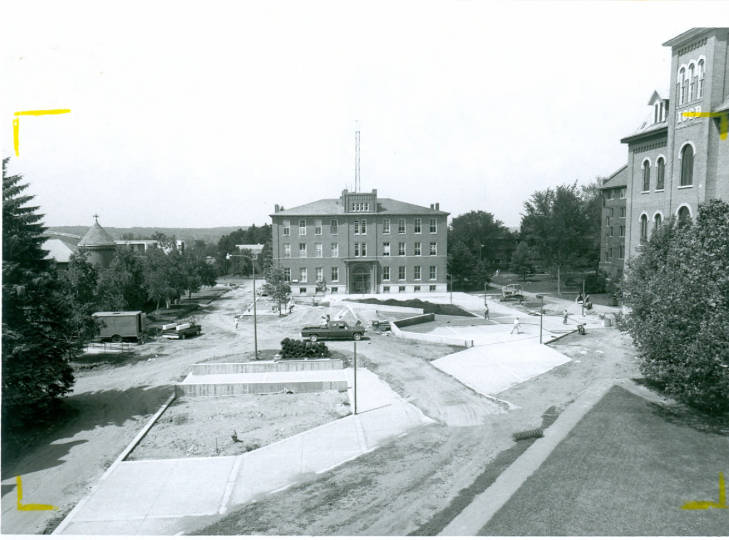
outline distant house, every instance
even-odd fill
[[[115,242],[117,246],[122,246],[136,252],[145,252],[148,250],[159,246],[159,242],[156,240],[146,240],[141,239],[137,240],[116,240]]]
[[[77,252],[77,247],[80,237],[76,235],[51,231],[47,231],[43,234],[47,238],[42,245],[42,249],[48,252],[45,258],[54,260],[60,268],[65,268],[68,264],[72,255]]]
[[[253,256],[258,256],[262,251],[264,247],[264,244],[239,244],[235,246],[239,252],[246,251],[244,250],[250,251]]]

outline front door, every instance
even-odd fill
[[[363,294],[372,292],[372,270],[370,265],[359,264],[354,266],[351,273],[351,282],[350,291],[354,294]]]

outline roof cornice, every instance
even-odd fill
[[[697,38],[702,35],[718,28],[714,27],[705,27],[703,28],[693,28],[678,35],[662,44],[664,45],[662,46],[673,47],[679,46],[687,42]]]
[[[658,124],[654,127],[625,137],[620,140],[621,143],[631,143],[635,142],[644,138],[648,138],[652,136],[661,135],[664,131],[667,135],[667,128],[668,130],[667,121],[662,123]]]

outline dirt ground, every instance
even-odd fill
[[[351,413],[346,392],[327,391],[318,393],[296,394],[250,395],[214,398],[210,397],[193,397],[177,398],[163,414],[127,459],[156,459],[201,456],[225,456],[236,455],[261,447],[342,417]],[[233,440],[234,433],[239,442]]]
[[[267,534],[405,534],[428,522],[434,514],[443,509],[484,470],[497,454],[513,445],[511,433],[541,424],[541,414],[551,406],[562,407],[596,377],[624,377],[635,356],[613,329],[591,333],[576,342],[557,342],[575,361],[507,391],[503,397],[521,408],[507,412],[498,404],[470,390],[455,379],[432,367],[429,361],[455,351],[452,347],[404,340],[379,334],[359,343],[358,352],[363,361],[397,392],[439,423],[411,432],[371,453],[307,482],[255,502],[255,519],[230,525],[228,534],[241,534],[252,527]],[[234,316],[250,305],[251,287],[248,282],[205,305],[195,314],[204,334],[191,340],[155,341],[136,347],[131,355],[110,355],[102,362],[90,362],[77,372],[74,392],[65,400],[67,413],[56,425],[40,431],[13,455],[2,455],[2,533],[39,533],[50,530],[81,499],[170,394],[174,383],[183,379],[194,362],[253,351],[253,320],[242,318],[236,328]],[[317,323],[326,308],[298,305],[289,316],[258,320],[258,350],[277,350],[283,337],[296,337],[302,326]],[[56,505],[58,510],[47,512],[17,512],[15,476],[22,473],[25,501]],[[329,348],[351,358],[352,343],[330,342]],[[251,505],[237,511],[249,516]]]

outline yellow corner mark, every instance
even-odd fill
[[[53,115],[70,113],[71,109],[50,109],[46,110],[36,110],[18,111],[14,113],[15,118],[14,118],[12,123],[13,127],[13,138],[15,154],[17,157],[19,154],[19,120],[18,116],[32,116]]]
[[[34,504],[36,503],[24,504],[22,502],[23,494],[22,485],[22,481],[21,476],[16,476],[17,490],[17,509],[20,511],[32,511],[55,510],[56,508],[55,506],[44,504]]]
[[[727,138],[727,134],[729,131],[729,112],[683,112],[681,116],[688,117],[703,117],[712,118],[716,117],[720,118],[720,139],[724,140]]]
[[[727,504],[725,482],[723,472],[719,472],[719,502],[709,501],[687,501],[680,509],[689,510],[705,510],[713,508],[722,509],[729,509]]]

